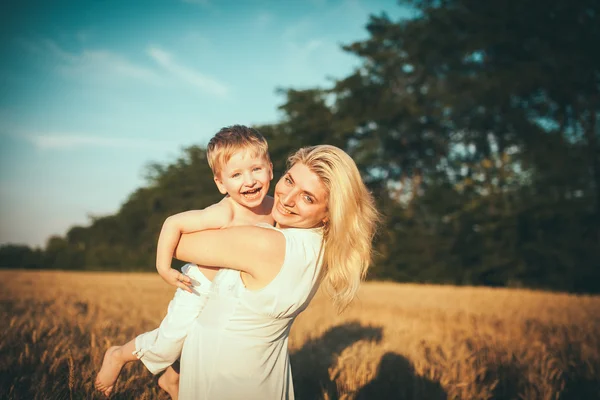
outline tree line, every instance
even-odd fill
[[[414,18],[393,21],[385,14],[371,16],[366,27],[370,37],[343,47],[361,62],[349,76],[333,81],[329,87],[302,90],[282,89],[281,121],[257,127],[267,138],[277,174],[284,170],[286,156],[301,146],[327,143],[342,147],[353,157],[376,198],[384,219],[376,240],[376,256],[371,278],[405,281],[530,287],[581,292],[600,292],[600,40],[600,2],[593,0],[500,0],[487,3],[475,0],[406,0],[399,3],[414,9]],[[8,244],[0,248],[1,267],[121,270],[154,270],[155,239],[166,216],[189,209],[202,208],[219,200],[202,146],[191,146],[174,163],[148,165],[145,186],[134,191],[116,214],[92,218],[88,226],[73,226],[64,237],[51,237],[43,250]]]

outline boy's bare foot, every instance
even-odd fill
[[[178,400],[179,386],[179,374],[170,368],[162,375],[161,375],[158,381],[158,385],[164,390],[168,393],[172,400]]]
[[[97,376],[94,384],[97,390],[101,392],[108,397],[112,392],[121,370],[125,362],[121,360],[120,354],[121,352],[121,346],[112,346],[106,351],[101,368]]]

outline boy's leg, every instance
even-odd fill
[[[109,348],[105,353],[101,368],[96,378],[95,383],[96,389],[102,392],[105,396],[109,396],[113,389],[122,368],[128,362],[137,360],[137,357],[133,353],[135,350],[135,339],[134,339],[121,346],[114,346]]]
[[[173,298],[169,304],[167,313],[159,327],[153,331],[143,333],[136,338],[135,354],[152,374],[157,374],[163,371],[179,359],[186,335],[204,306],[211,283],[203,274],[199,272],[195,265],[188,264],[182,268],[183,272],[190,275],[194,284],[192,294],[181,289],[177,289]]]
[[[179,369],[179,363],[177,360],[173,365],[166,369],[165,373],[159,378],[158,382],[159,386],[169,394],[173,400],[177,400],[179,391],[179,376],[180,378]]]
[[[141,335],[121,346],[113,346],[106,351],[101,369],[97,376],[95,383],[96,388],[107,396],[111,393],[122,368],[126,363],[140,359],[151,373],[156,373],[165,368],[177,360],[181,353],[181,348],[189,327],[202,309],[202,302],[200,297],[205,296],[205,292],[210,285],[210,281],[218,271],[218,269],[203,267],[211,278],[205,278],[206,274],[199,275],[192,269],[191,274],[198,282],[195,288],[196,294],[191,294],[179,289],[169,306],[167,315],[158,329]],[[169,373],[163,381],[171,387],[173,382],[177,382],[174,390],[167,390],[172,397],[178,395],[178,385],[179,377],[178,372],[169,367]],[[192,265],[188,264],[183,272],[186,273]]]

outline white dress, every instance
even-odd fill
[[[321,266],[322,229],[296,229],[290,228],[281,230],[286,240],[286,251],[283,265],[277,276],[264,288],[254,291],[244,288],[239,271],[223,269],[217,273],[202,312],[190,330],[184,344],[181,360],[180,395],[181,400],[210,399],[222,400],[233,399],[294,399],[294,394],[288,350],[288,336],[293,322],[298,314],[306,308],[317,291]]]

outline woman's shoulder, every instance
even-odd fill
[[[321,246],[323,242],[323,228],[278,228],[265,223],[260,223],[255,226],[262,228],[281,233],[285,239],[286,244],[285,246],[287,250],[286,252],[287,258],[298,251],[303,251],[316,252],[320,251]],[[291,250],[297,250],[295,251],[289,251]]]
[[[314,239],[323,239],[323,229],[319,227],[320,228],[294,228],[280,229],[286,235],[298,237],[304,237]]]
[[[289,228],[281,230],[281,231],[286,239],[286,259],[298,257],[302,255],[307,262],[316,258],[317,258],[322,248],[323,240],[322,230],[318,229]]]
[[[286,238],[296,238],[310,240],[316,240],[320,241],[323,237],[323,229],[319,227],[317,228],[280,228],[264,223],[260,223],[255,225],[264,228],[268,228],[282,233]]]

